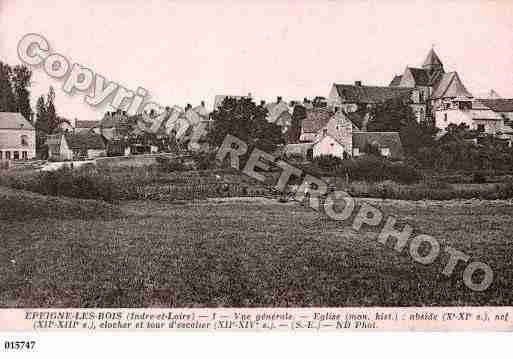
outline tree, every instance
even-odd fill
[[[376,105],[370,110],[370,120],[367,127],[368,131],[390,131],[399,132],[403,147],[408,155],[413,156],[419,155],[419,149],[433,146],[435,136],[438,131],[434,124],[428,121],[423,121],[418,123],[415,115],[408,102],[403,98],[395,98]]]
[[[49,133],[53,133],[54,130],[58,128],[59,124],[59,119],[57,115],[54,100],[55,102],[55,92],[52,86],[50,86],[46,101],[46,113],[47,117],[48,129]]]
[[[292,115],[291,127],[289,129],[287,133],[287,143],[298,143],[300,138],[301,132],[302,122],[306,117],[306,108],[302,105],[299,104],[294,107]]]
[[[243,98],[239,99],[231,98],[226,98],[218,109],[213,112],[213,125],[207,136],[207,142],[216,148],[221,145],[227,135],[232,135],[237,137],[248,144],[249,147],[257,147],[264,151],[271,152],[275,150],[277,145],[285,143],[281,131],[281,127],[266,120],[267,110],[264,106],[258,106],[253,102],[251,98]]]
[[[36,120],[35,124],[36,130],[36,145],[37,149],[40,149],[44,143],[46,135],[49,134],[49,130],[47,112],[47,108],[45,98],[42,94],[38,99],[36,103]]]
[[[32,76],[32,72],[24,65],[16,65],[13,70],[12,81],[17,111],[21,113],[27,121],[32,122],[33,114],[32,109],[30,105],[30,92],[28,89],[30,86],[30,81]]]
[[[11,67],[7,64],[0,62],[0,112],[16,112],[17,108],[15,96],[13,90],[11,81],[12,77],[12,71]]]

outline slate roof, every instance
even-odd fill
[[[513,112],[513,99],[479,99],[479,101],[492,110],[496,112]]]
[[[350,103],[379,103],[394,98],[410,96],[413,88],[399,87],[368,86],[367,86],[366,86],[335,84],[338,94],[343,101]]]
[[[389,148],[390,152],[390,157],[398,159],[403,158],[404,154],[402,145],[399,134],[398,132],[353,132],[352,136],[353,148],[358,148],[360,152],[364,150],[368,144],[378,144],[380,148]]]
[[[316,133],[328,123],[330,119],[334,114],[333,112],[325,108],[313,108],[311,109],[306,109],[306,117],[302,121],[302,133]]]
[[[35,130],[34,126],[23,117],[21,113],[13,112],[0,112],[0,129],[33,130]]]
[[[66,140],[68,144],[69,148],[73,149],[88,150],[92,149],[95,150],[103,150],[106,148],[102,136],[92,132],[85,132],[83,133],[79,133],[70,135],[66,135]]]
[[[467,90],[461,81],[457,72],[451,72],[449,73],[444,73],[441,78],[436,88],[433,92],[432,99],[446,98],[465,97],[473,97],[471,93]]]

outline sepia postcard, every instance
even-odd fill
[[[0,0],[0,331],[8,332],[304,332],[327,333],[367,331],[513,331],[513,3],[509,1],[288,1],[46,0]],[[1,344],[4,351],[33,350],[35,342],[11,340]]]

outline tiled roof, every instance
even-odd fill
[[[388,148],[390,151],[390,157],[399,159],[404,157],[402,145],[399,134],[398,132],[353,132],[352,139],[353,144],[353,148],[358,148],[361,152],[365,149],[368,144],[377,144],[381,148]]]
[[[75,128],[89,128],[89,129],[97,127],[100,125],[100,121],[83,120],[77,120],[75,123]]]
[[[513,99],[480,99],[478,100],[489,108],[496,112],[513,112]]]
[[[302,121],[302,133],[316,133],[327,124],[330,119],[333,115],[333,112],[325,108],[314,108],[306,110],[306,117]]]
[[[383,102],[390,99],[401,97],[407,97],[411,95],[413,88],[399,87],[388,87],[366,86],[335,84],[338,93],[343,101],[351,103],[376,103]]]
[[[105,144],[103,140],[102,136],[92,132],[84,132],[70,135],[66,135],[66,139],[68,146],[72,149],[78,149],[82,150],[95,149],[101,150],[105,149]]]
[[[15,129],[34,130],[34,126],[23,117],[20,113],[10,112],[0,112],[0,129]]]

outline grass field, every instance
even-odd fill
[[[45,213],[31,218],[0,216],[1,233],[0,260],[0,307],[162,307],[229,306],[398,306],[451,305],[513,305],[513,237],[513,203],[505,201],[470,201],[418,202],[369,200],[389,214],[393,214],[422,233],[433,235],[441,241],[467,253],[475,260],[486,262],[495,270],[495,281],[488,290],[478,293],[466,289],[461,279],[462,267],[458,266],[450,279],[440,274],[444,263],[441,259],[428,266],[415,263],[407,253],[400,254],[376,242],[374,234],[367,230],[358,233],[351,229],[348,222],[334,222],[295,203],[281,203],[271,200],[227,200],[220,202],[204,201],[176,204],[154,201],[123,202],[120,206],[124,215],[96,216],[86,212],[81,216],[65,216],[59,211]],[[17,198],[33,195],[18,191]],[[76,204],[90,206],[91,201]],[[5,214],[11,209],[2,207]]]

